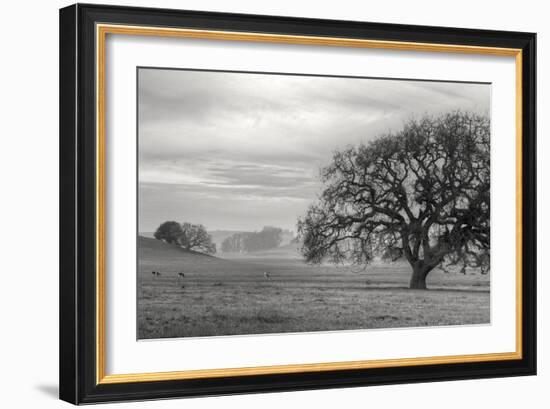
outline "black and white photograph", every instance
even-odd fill
[[[137,321],[138,339],[189,337],[490,324],[490,83],[475,83],[152,68],[138,68],[138,238]]]
[[[480,324],[490,324],[490,84],[169,69],[139,68],[138,73],[138,318],[139,339]]]

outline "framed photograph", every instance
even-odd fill
[[[114,401],[327,388],[536,374],[536,288],[535,72],[536,34],[528,33],[93,5],[74,5],[60,10],[60,398],[75,404]]]

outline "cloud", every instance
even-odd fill
[[[353,78],[345,78],[155,69],[139,69],[139,172],[141,209],[140,230],[150,230],[169,216],[174,209],[180,209],[179,219],[199,219],[210,228],[236,228],[240,225],[256,225],[258,229],[265,224],[293,227],[296,219],[315,198],[321,187],[317,176],[319,167],[327,164],[336,148],[370,141],[379,134],[399,129],[407,119],[425,114],[434,114],[457,109],[488,113],[490,105],[490,85]],[[187,206],[178,206],[184,200]]]

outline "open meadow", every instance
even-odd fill
[[[230,260],[189,251],[149,238],[139,237],[138,304],[138,339],[299,332],[473,324],[486,324],[490,322],[490,275],[449,273],[434,270],[428,277],[428,290],[412,290],[407,288],[410,276],[410,267],[404,262],[374,264],[365,269],[329,265],[311,266],[302,262],[292,250],[283,248],[259,253],[232,255]],[[151,271],[159,271],[162,275],[154,276]],[[178,272],[184,272],[185,277],[179,277]]]

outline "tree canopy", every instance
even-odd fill
[[[178,244],[178,241],[182,234],[182,230],[181,226],[178,222],[172,221],[166,221],[160,225],[157,229],[154,234],[155,239],[164,241],[170,244]]]
[[[405,257],[412,267],[410,288],[426,288],[426,276],[435,267],[461,266],[463,273],[467,267],[480,267],[483,273],[489,269],[490,233],[490,122],[487,116],[464,112],[453,112],[436,117],[425,117],[407,122],[401,131],[381,136],[371,142],[335,152],[331,164],[321,170],[321,177],[325,186],[318,202],[310,206],[305,216],[298,221],[298,229],[303,245],[301,251],[307,262],[319,263],[325,260],[336,262],[368,263],[376,256],[394,259]]]
[[[216,251],[216,247],[204,226],[200,224],[193,224],[186,222],[180,224],[180,223],[173,221],[168,221],[161,224],[154,233],[155,238],[171,244],[175,244],[187,250],[197,251],[209,254],[214,254]]]
[[[204,226],[200,224],[192,224],[187,222],[181,224],[182,230],[182,234],[179,240],[180,246],[186,249],[198,251],[210,254],[214,254],[216,251],[216,247],[212,240],[211,236],[207,232]]]

